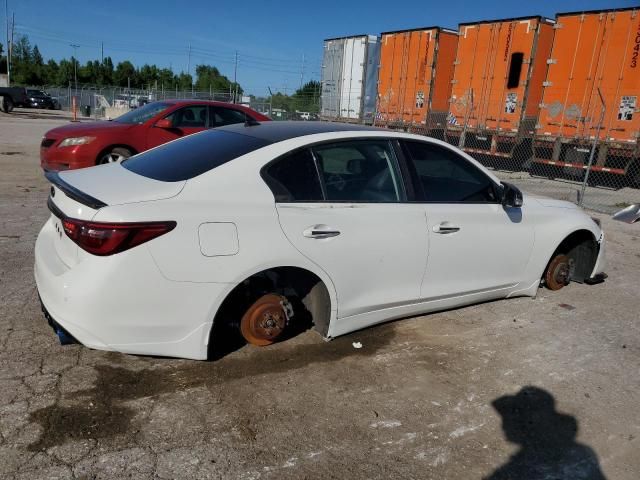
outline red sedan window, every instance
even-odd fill
[[[113,120],[115,122],[129,124],[141,124],[145,122],[169,107],[172,104],[161,102],[154,102],[130,111]]]
[[[205,128],[207,120],[207,107],[204,105],[192,105],[177,110],[168,116],[167,118],[171,119],[173,127],[182,128]]]
[[[248,116],[242,111],[230,108],[212,106],[210,109],[210,123],[211,127],[218,127],[231,124],[244,123]]]

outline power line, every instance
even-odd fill
[[[187,70],[187,74],[190,75],[191,56],[191,43],[189,43],[188,50],[188,61]]]
[[[236,49],[235,56],[234,76],[233,84],[234,82],[235,89],[233,99],[233,103],[236,103],[237,85],[237,77],[238,57],[238,52]]]
[[[257,60],[245,59],[244,53],[238,62],[240,66],[253,70],[267,71],[273,73],[278,73],[295,75],[299,75],[300,71],[286,69],[286,65],[273,64]],[[211,52],[195,47],[191,44],[191,57],[208,60],[213,59],[216,63],[220,63],[235,66],[235,55],[229,56],[223,54]],[[115,46],[109,45],[111,51],[148,54],[156,54],[165,56],[168,54],[178,56],[182,53],[178,50],[169,50],[165,49],[161,50],[153,48],[140,48],[132,47],[120,48]],[[60,43],[68,44],[68,40],[52,35],[28,32],[30,36]],[[81,43],[75,43],[83,48],[98,48],[98,46]],[[297,61],[289,65],[289,67],[296,68],[299,64],[302,69],[302,64]],[[305,58],[305,69],[306,67],[306,56]]]
[[[136,53],[150,53],[165,54],[169,53],[178,55],[180,51],[176,49],[175,44],[169,45],[154,43],[154,47],[150,47],[147,43],[109,41],[110,48],[115,51],[126,51]],[[268,57],[242,53],[242,57],[245,62],[258,65],[288,67],[294,66],[298,68],[301,64],[300,60]],[[66,32],[63,32],[40,28],[35,28],[22,24],[18,25],[20,32],[49,40],[67,43],[71,41]],[[215,57],[233,62],[234,60],[234,54],[230,52],[223,53],[223,52],[197,47],[192,45],[192,53],[200,52]],[[75,43],[87,48],[98,48],[104,41],[98,38],[93,39],[95,43],[86,43],[75,41]],[[88,39],[87,35],[82,36]],[[306,59],[306,63],[310,59]]]

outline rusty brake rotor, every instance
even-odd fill
[[[569,284],[570,280],[570,269],[569,258],[565,255],[561,254],[555,256],[551,261],[545,273],[545,285],[551,290],[558,290]]]
[[[288,303],[287,299],[283,296],[275,294],[266,294],[261,297],[254,303],[249,308],[243,316],[241,320],[241,332],[246,341],[254,345],[263,346],[269,345],[275,342],[283,333],[287,325],[288,319],[287,307]]]

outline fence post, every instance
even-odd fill
[[[74,96],[72,98],[72,109],[73,117],[72,121],[75,122],[77,122],[77,98],[78,97]]]
[[[578,205],[582,207],[586,188],[588,181],[598,142],[600,133],[604,119],[606,110],[606,104],[601,92],[599,86],[597,90],[600,98],[601,104],[602,106],[600,118],[597,126],[594,140],[591,149],[586,171],[583,181],[580,194],[580,198],[578,200]]]
[[[473,89],[469,89],[469,105],[466,110],[465,115],[463,130],[460,136],[458,148],[463,149],[465,144],[467,130],[468,126],[468,122],[474,105],[473,94]]]

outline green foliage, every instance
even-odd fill
[[[207,65],[196,65],[196,72],[197,78],[195,86],[196,90],[208,90],[218,92],[228,92],[232,93],[237,90],[239,95],[243,93],[243,91],[241,87],[230,80],[225,76],[221,75],[219,71],[216,67]]]
[[[189,74],[182,72],[176,75],[169,69],[147,64],[137,69],[128,59],[115,65],[110,57],[105,57],[102,61],[94,60],[82,65],[73,57],[69,59],[63,59],[58,63],[50,58],[46,64],[36,44],[32,47],[27,36],[20,35],[14,44],[12,59],[12,84],[35,86],[51,85],[66,86],[74,83],[74,65],[77,72],[77,80],[79,84],[87,84],[100,86],[113,85],[135,88],[157,88],[189,90],[190,89],[232,92],[236,90],[236,85],[220,72],[216,67],[208,65],[197,65],[196,70],[196,80]],[[2,55],[3,46],[0,42],[0,72],[6,72],[6,61]],[[243,89],[237,84],[238,94],[243,94]]]
[[[308,81],[300,90],[299,88],[293,96],[293,105],[295,110],[313,113],[318,113],[319,109],[319,102],[321,86],[319,81]]]
[[[132,87],[137,86],[139,82],[138,73],[135,68],[133,64],[129,61],[124,61],[117,64],[113,76],[114,84],[118,86],[125,87]]]
[[[4,48],[2,43],[0,43],[0,73],[6,73],[7,71],[6,57],[3,54],[3,48]]]
[[[271,98],[271,104],[273,108],[283,109],[291,113],[296,112],[303,112],[318,113],[319,109],[320,89],[320,82],[316,81],[310,81],[305,84],[292,95],[287,95],[280,92],[275,93]]]
[[[192,88],[193,84],[193,79],[191,75],[183,72],[181,72],[177,77],[176,81],[177,85],[178,88],[183,90]]]

